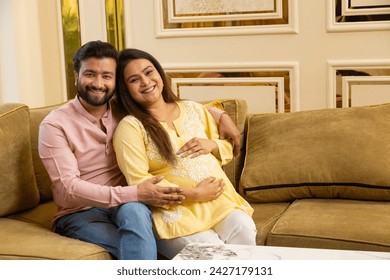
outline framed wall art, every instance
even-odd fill
[[[240,1],[230,0],[154,0],[155,7],[156,29],[156,37],[175,37],[198,36],[234,35],[245,34],[280,33],[298,33],[297,1],[289,0],[244,0]]]

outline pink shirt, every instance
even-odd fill
[[[137,201],[137,191],[136,186],[127,186],[126,180],[118,167],[112,143],[113,134],[121,117],[113,113],[111,105],[108,106],[108,110],[102,118],[102,122],[106,129],[106,134],[98,126],[99,120],[89,114],[76,97],[72,101],[53,111],[41,122],[39,134],[39,154],[47,170],[52,182],[53,198],[58,206],[58,210],[54,217],[54,221],[64,215],[94,207],[102,207],[107,208],[117,206],[127,202]]]

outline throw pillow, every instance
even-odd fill
[[[341,198],[379,200],[390,200],[390,103],[381,105],[338,109],[326,109],[280,114],[254,115],[249,117],[248,124],[246,157],[240,183],[240,191],[248,200],[254,202],[290,201],[295,199],[315,197],[328,198]]]

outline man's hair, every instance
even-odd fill
[[[74,71],[78,74],[81,66],[81,62],[86,59],[92,57],[100,59],[103,58],[112,58],[116,60],[117,62],[118,52],[114,46],[109,43],[100,41],[101,40],[96,40],[98,41],[91,41],[85,44],[81,47],[78,50],[74,55],[73,58],[73,63]]]

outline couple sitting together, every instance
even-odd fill
[[[167,258],[172,258],[190,242],[222,244],[246,244],[255,245],[256,228],[251,216],[254,210],[236,191],[221,167],[233,158],[233,146],[230,141],[221,139],[218,133],[233,137],[238,149],[237,135],[231,120],[223,111],[213,108],[207,108],[195,102],[179,99],[171,90],[163,68],[152,55],[138,49],[125,49],[118,53],[112,45],[99,41],[92,41],[81,47],[74,56],[74,66],[77,94],[73,100],[53,111],[41,123],[39,135],[39,153],[52,181],[53,196],[58,208],[53,221],[56,233],[96,244],[106,249],[114,259],[157,259],[157,251]]]

